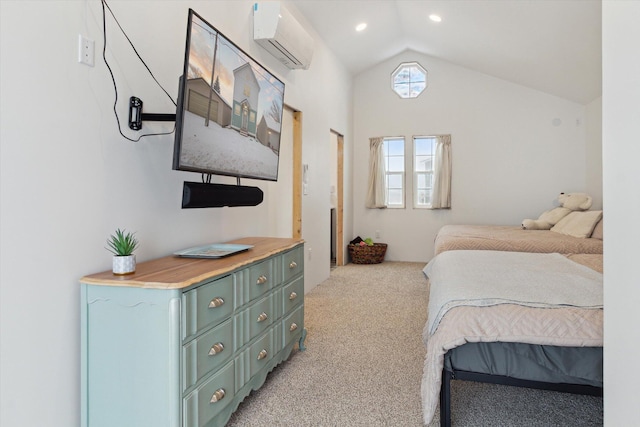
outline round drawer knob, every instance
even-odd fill
[[[258,316],[257,321],[258,322],[262,322],[268,319],[268,315],[264,312],[263,312]]]
[[[295,292],[291,292],[289,296],[289,300],[295,300],[293,299],[297,298],[297,293]]]
[[[295,269],[297,267],[297,263],[294,261],[293,261],[289,264],[289,268],[291,269]]]
[[[257,285],[261,285],[267,282],[267,277],[263,275],[260,275],[256,282]]]
[[[264,349],[260,351],[257,357],[258,360],[261,360],[267,357],[268,353],[266,349]]]
[[[296,323],[292,323],[290,327],[290,332],[292,332],[298,329],[298,325]]]

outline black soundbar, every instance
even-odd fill
[[[255,206],[259,204],[263,201],[263,193],[261,189],[257,187],[235,185],[217,184],[194,182],[184,182],[183,189],[182,208],[199,208],[247,206]]]

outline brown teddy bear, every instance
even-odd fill
[[[561,206],[550,210],[543,212],[537,220],[529,219],[524,219],[522,223],[522,228],[528,230],[549,230],[558,222],[572,211],[581,211],[588,210],[592,204],[592,197],[584,193],[560,193],[558,200]]]

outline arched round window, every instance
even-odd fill
[[[427,85],[427,72],[421,65],[416,62],[409,63],[401,63],[392,74],[391,82],[392,88],[401,98],[415,98],[423,92]]]

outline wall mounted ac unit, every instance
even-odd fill
[[[260,2],[254,4],[253,12],[254,20],[254,40],[290,69],[308,69],[312,58],[314,41],[292,14],[276,1]]]

